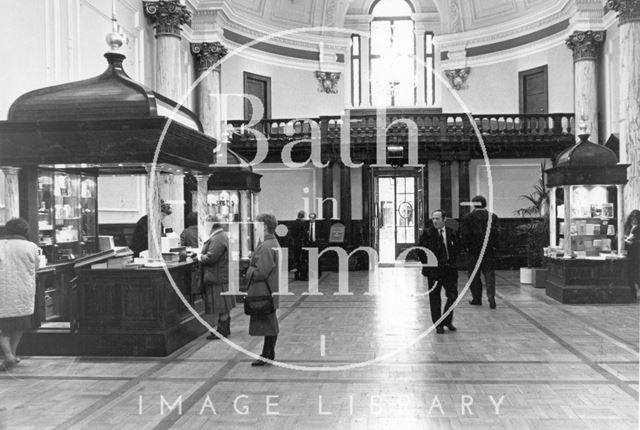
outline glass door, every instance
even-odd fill
[[[374,207],[372,223],[374,227],[376,239],[374,243],[381,263],[391,263],[395,261],[397,255],[405,249],[416,245],[418,235],[419,215],[418,183],[420,177],[416,174],[407,174],[403,172],[394,172],[390,175],[384,173],[374,174]]]

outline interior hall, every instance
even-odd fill
[[[640,0],[25,0],[3,4],[0,134],[0,429],[44,428],[451,429],[637,429],[639,425],[640,153]]]

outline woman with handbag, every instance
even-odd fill
[[[224,295],[220,293],[229,291],[229,277],[228,272],[229,268],[228,235],[227,237],[228,224],[222,222],[221,218],[216,216],[208,239],[204,243],[198,260],[202,265],[202,274],[204,289],[205,312],[204,319],[212,326],[217,323],[217,331],[221,336],[228,337],[230,333],[230,312],[235,306],[235,295]],[[212,333],[206,338],[212,340],[219,339],[218,335]]]
[[[277,224],[276,218],[270,214],[259,214],[255,219],[264,226],[264,237],[253,252],[247,274],[249,281],[245,303],[245,310],[250,316],[249,332],[250,336],[264,336],[264,343],[261,356],[270,360],[275,360],[275,347],[279,329],[276,313],[278,306],[278,296],[272,296],[278,289],[279,278],[278,271],[278,253],[276,249],[280,248],[279,244],[274,235]],[[260,359],[251,363],[252,366],[265,366],[266,362]]]

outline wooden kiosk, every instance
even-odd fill
[[[29,92],[16,100],[9,111],[9,120],[0,122],[0,151],[3,165],[18,173],[13,194],[19,202],[19,215],[28,220],[34,242],[42,246],[50,264],[39,270],[34,322],[39,329],[26,335],[20,345],[20,353],[28,355],[167,355],[206,331],[177,295],[167,277],[169,273],[183,296],[189,297],[192,262],[164,262],[158,244],[161,226],[159,206],[162,191],[160,185],[163,175],[183,175],[188,173],[202,179],[205,187],[198,187],[198,199],[206,199],[206,183],[213,170],[210,164],[217,141],[203,133],[197,117],[189,110],[129,78],[121,66],[125,55],[113,51],[106,53],[108,69],[97,77]],[[149,237],[149,258],[145,266],[114,268],[72,268],[76,259],[97,252],[97,176],[102,175],[146,175]],[[240,163],[240,158],[229,150],[229,163]],[[202,302],[195,302],[196,311],[202,312]]]
[[[545,258],[549,271],[546,282],[546,294],[562,303],[571,304],[615,303],[631,303],[636,301],[636,290],[629,287],[626,277],[627,260],[620,251],[623,247],[623,188],[627,181],[626,172],[628,165],[617,163],[617,157],[614,152],[604,146],[588,141],[589,134],[581,134],[579,142],[559,155],[553,168],[547,170],[547,184],[550,190],[550,245]]]

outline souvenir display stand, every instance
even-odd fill
[[[11,107],[8,120],[0,122],[0,151],[3,165],[18,168],[19,214],[29,222],[33,241],[41,245],[48,262],[38,273],[35,322],[38,329],[23,336],[19,353],[29,355],[167,355],[206,331],[175,292],[170,279],[185,297],[190,298],[192,263],[173,261],[161,253],[160,234],[161,225],[160,212],[162,175],[183,175],[187,173],[208,178],[213,171],[210,166],[216,140],[202,133],[200,123],[192,112],[130,79],[122,68],[123,54],[109,51],[105,56],[109,64],[107,70],[97,77],[29,92],[17,99]],[[110,265],[115,259],[94,261],[92,254],[98,250],[97,177],[103,175],[146,175],[149,230],[149,259],[142,261]],[[168,115],[175,110],[174,120],[168,123]],[[202,312],[201,301],[195,304],[197,312]],[[230,150],[230,159],[239,160]]]
[[[579,142],[559,155],[553,168],[546,170],[550,201],[550,247],[545,250],[545,261],[549,271],[546,283],[546,294],[562,303],[573,304],[612,303],[628,303],[636,301],[636,292],[629,287],[625,277],[627,260],[621,252],[623,237],[623,188],[627,181],[626,176],[627,165],[618,164],[616,154],[606,147],[588,141],[588,134],[581,134]]]

